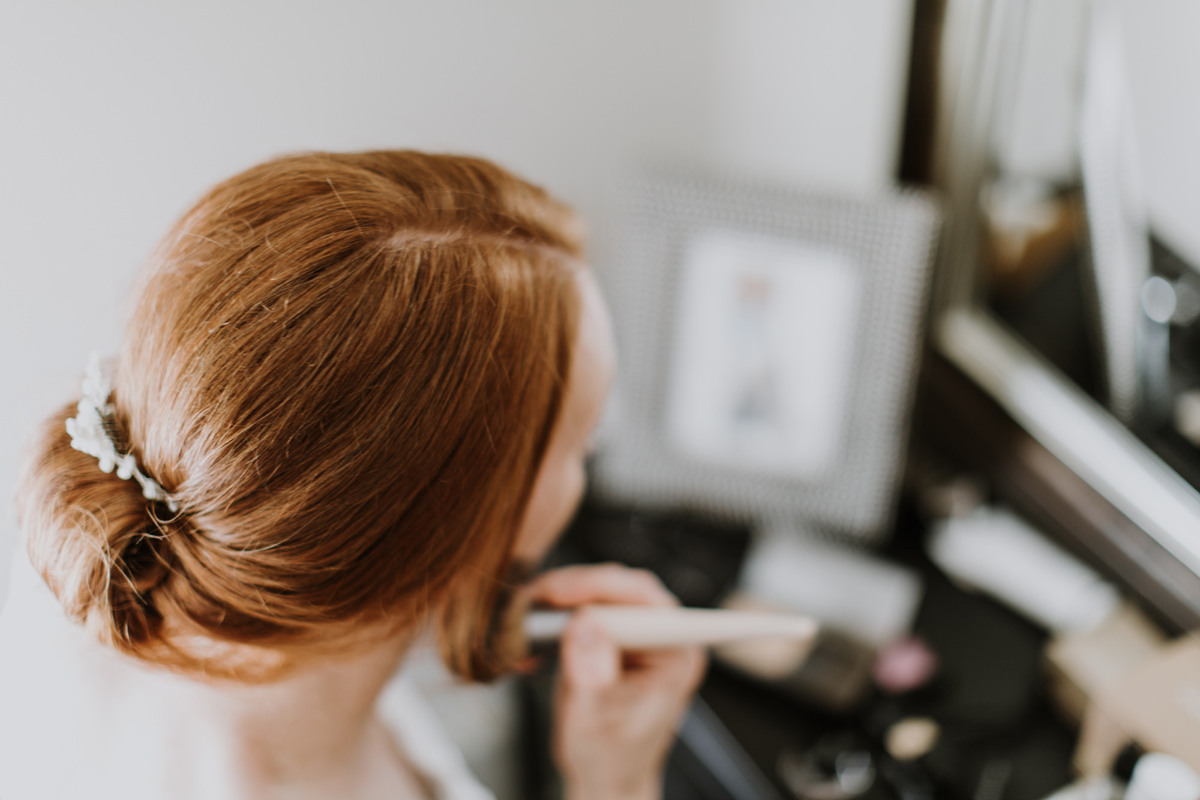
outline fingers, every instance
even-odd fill
[[[690,696],[700,683],[707,661],[702,648],[682,648],[622,654],[599,619],[589,611],[585,609],[575,614],[564,633],[560,649],[563,689],[571,695],[598,695],[615,688],[625,692],[670,702],[670,698]]]
[[[686,693],[690,691],[698,685],[707,665],[707,658],[703,649],[698,647],[688,647],[629,652],[624,654],[625,671],[630,680],[660,687],[666,687]]]
[[[593,603],[666,606],[678,604],[678,600],[668,591],[654,574],[644,570],[632,569],[615,564],[574,566],[548,571],[526,586],[525,593],[531,602],[561,607],[571,607]]]
[[[571,617],[560,644],[561,666],[555,713],[555,758],[563,776],[567,798],[651,798],[660,796],[663,764],[691,696],[702,677],[705,660],[699,647],[622,654],[603,626],[595,610],[584,607]],[[615,597],[617,602],[672,602],[660,586],[635,577],[636,589],[631,593],[615,591],[612,570],[605,570],[603,597]],[[572,587],[563,588],[554,582],[541,586],[542,597],[568,601],[579,600]],[[584,576],[563,571],[565,579]]]
[[[676,699],[690,697],[702,678],[707,662],[703,649],[695,647],[626,653],[621,652],[597,616],[585,608],[574,615],[564,632],[560,647],[562,690],[576,702],[591,703],[587,698],[612,697],[612,690],[629,697],[638,696],[655,706],[668,707],[675,704]]]
[[[620,680],[622,669],[620,652],[600,621],[586,609],[574,615],[568,624],[560,644],[560,654],[564,687],[572,693],[594,694],[615,685]]]
[[[632,660],[630,665],[641,668],[662,668],[685,661],[690,664],[694,656],[703,662],[705,649],[701,646],[677,646],[634,650],[626,651],[628,657]]]

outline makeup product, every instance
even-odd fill
[[[718,661],[756,679],[769,683],[775,688],[804,702],[836,712],[844,712],[856,705],[868,692],[875,650],[834,629],[821,627],[811,641],[782,638],[761,638],[732,641],[716,645],[714,655]],[[725,600],[721,607],[738,612],[782,613],[779,608],[742,593],[734,593]]]
[[[901,762],[912,761],[925,755],[932,750],[941,734],[941,729],[936,721],[928,717],[907,717],[891,725],[886,732],[884,739],[885,748],[892,757]]]
[[[762,532],[752,547],[743,569],[739,592],[773,606],[810,616],[824,627],[833,628],[875,649],[909,634],[923,593],[922,579],[913,570],[884,560],[860,550],[823,541],[801,531],[777,527]]]
[[[869,745],[851,733],[835,733],[824,736],[811,747],[801,748],[794,746],[785,749],[779,756],[777,770],[779,777],[799,800],[853,800],[866,794],[875,785],[877,770]]]
[[[776,639],[803,643],[807,648],[815,639],[819,628],[812,619],[796,614],[669,607],[594,605],[586,607],[601,623],[620,648],[632,650],[718,644],[751,639]],[[529,644],[536,645],[556,641],[561,637],[571,616],[580,609],[547,611],[533,610],[525,617],[524,633]]]
[[[909,636],[924,590],[923,580],[915,571],[856,549],[831,543],[798,529],[778,525],[761,530],[746,559],[738,591],[726,598],[723,607],[799,612],[816,620],[822,628],[811,649],[798,653],[785,642],[761,641],[740,642],[716,648],[715,655],[721,661],[804,702],[834,713],[848,713],[869,694],[878,649]]]
[[[907,637],[888,644],[879,651],[874,664],[872,676],[876,685],[885,692],[891,695],[899,695],[916,690],[930,683],[936,675],[938,667],[937,656],[923,639],[916,637]]]
[[[1095,629],[1117,608],[1120,598],[1115,589],[1092,570],[1053,543],[1022,519],[1006,509],[982,506],[966,517],[943,520],[935,525],[928,542],[928,551],[931,558],[943,571],[960,582],[984,591],[1056,633],[1073,633]]]

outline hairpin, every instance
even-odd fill
[[[133,455],[118,452],[105,424],[105,418],[113,414],[113,407],[109,400],[111,393],[111,381],[103,369],[98,354],[94,353],[90,356],[82,387],[82,397],[77,406],[78,415],[66,420],[66,428],[71,438],[71,447],[98,459],[100,469],[107,474],[115,471],[118,477],[125,480],[134,479],[141,487],[143,496],[148,500],[164,502],[172,512],[178,511],[178,506],[161,485],[141,472]]]

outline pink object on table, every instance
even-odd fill
[[[884,691],[891,694],[900,694],[920,687],[928,683],[936,674],[938,666],[936,655],[925,642],[918,638],[912,637],[898,640],[887,645],[880,650],[877,656],[873,672],[874,681]]]

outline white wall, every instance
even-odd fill
[[[601,263],[608,248],[612,178],[640,159],[664,158],[721,165],[863,192],[886,186],[894,171],[912,0],[609,0],[587,3],[556,0],[337,0],[209,0],[187,3],[158,0],[13,0],[0,5],[0,387],[0,598],[4,593],[15,528],[11,498],[19,452],[38,420],[73,394],[89,351],[115,351],[134,273],[162,231],[207,186],[268,156],[294,150],[409,146],[484,154],[551,189],[579,208],[594,225],[594,253]]]
[[[728,0],[717,3],[715,65],[712,94],[715,110],[709,154],[715,160],[743,172],[845,190],[871,192],[889,184],[896,170],[905,98],[913,0],[784,2],[768,0]]]
[[[1125,40],[1136,135],[1152,227],[1160,237],[1194,265],[1200,269],[1200,49],[1197,45],[1197,35],[1200,30],[1200,4],[1187,0],[1122,0]]]

